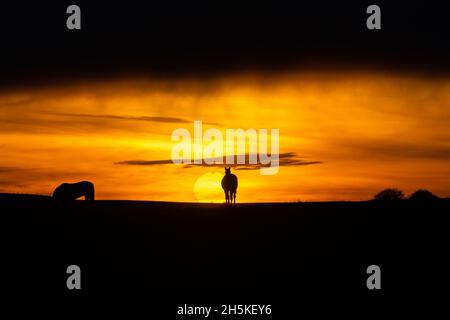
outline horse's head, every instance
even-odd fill
[[[231,174],[231,167],[227,167],[229,168],[225,167],[225,174]]]

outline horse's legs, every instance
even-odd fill
[[[236,191],[234,191],[233,194],[233,199],[235,205],[236,194]]]
[[[229,199],[228,195],[228,191],[227,190],[223,191],[225,192],[225,196],[226,204],[228,204],[228,197]]]
[[[86,188],[86,190],[83,190],[82,196],[83,195],[84,195],[85,201],[94,201],[95,193],[95,192],[93,188]]]

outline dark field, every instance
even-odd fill
[[[138,297],[167,298],[187,301],[194,299],[259,299],[265,301],[282,298],[327,297],[333,298],[442,297],[448,294],[448,239],[449,200],[421,203],[407,201],[380,203],[376,202],[256,204],[241,204],[231,208],[221,205],[127,201],[107,201],[58,203],[47,197],[0,195],[2,255],[1,263],[2,279],[1,290],[3,296],[54,297]],[[66,287],[66,267],[72,264],[81,266],[82,289],[69,291]],[[366,268],[373,263],[381,267],[381,290],[368,290],[366,286]]]

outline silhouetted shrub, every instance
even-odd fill
[[[387,188],[389,189],[385,189],[376,194],[374,197],[375,200],[386,201],[401,200],[405,197],[403,192],[402,191],[395,188]]]
[[[419,189],[410,195],[409,200],[415,201],[419,201],[423,202],[428,201],[434,201],[439,199],[439,197],[435,195],[431,192],[429,190],[423,189]]]

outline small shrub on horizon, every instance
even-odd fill
[[[403,200],[405,197],[404,193],[400,190],[395,188],[388,188],[381,191],[374,196],[374,200],[385,201],[390,201]]]
[[[412,201],[434,201],[440,199],[440,198],[428,190],[424,189],[420,189],[412,193],[408,199]]]

